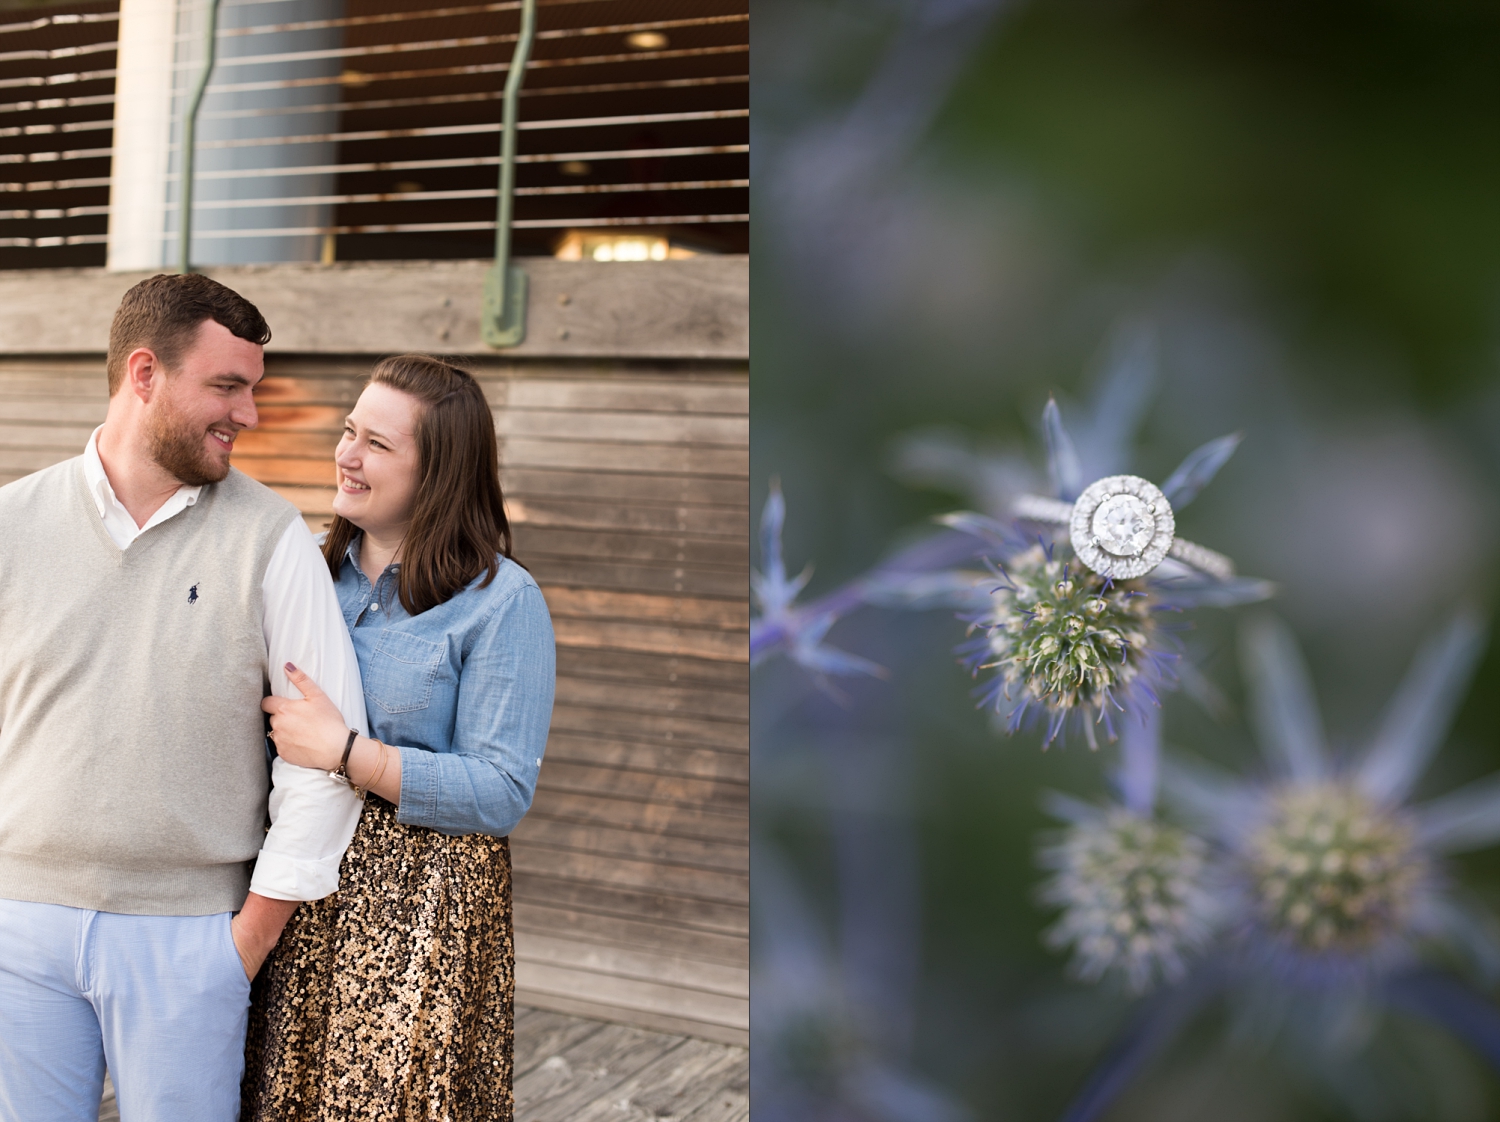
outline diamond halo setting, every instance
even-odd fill
[[[1101,478],[1085,488],[1073,505],[1068,523],[1072,547],[1079,559],[1098,575],[1117,580],[1135,579],[1152,572],[1166,557],[1174,542],[1175,522],[1173,511],[1163,492],[1149,481],[1129,474]]]

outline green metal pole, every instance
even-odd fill
[[[485,344],[498,348],[518,345],[525,336],[527,277],[524,271],[510,265],[510,250],[520,92],[535,33],[536,0],[522,0],[520,31],[508,71],[504,94],[495,245],[495,265],[486,276],[482,327]]]
[[[196,121],[216,60],[216,40],[218,13],[221,0],[208,0],[205,42],[205,60],[185,114],[182,140],[181,159],[178,273],[187,273],[193,271],[190,262],[196,133]]]

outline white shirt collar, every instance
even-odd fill
[[[124,550],[141,534],[195,504],[202,490],[201,486],[182,485],[173,494],[150,518],[144,526],[137,526],[133,518],[116,496],[97,450],[97,441],[102,425],[91,434],[83,454],[83,471],[86,484],[106,528],[117,547]]]

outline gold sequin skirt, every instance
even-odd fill
[[[457,837],[398,823],[392,805],[370,794],[342,865],[340,891],[322,901],[300,905],[253,986],[242,1098],[241,1122],[511,1122],[514,974],[508,841],[477,834]]]

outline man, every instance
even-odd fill
[[[271,335],[257,309],[237,293],[201,275],[159,275],[132,287],[115,313],[108,353],[110,408],[81,456],[0,488],[0,935],[0,1119],[11,1122],[94,1122],[107,1061],[124,1118],[227,1122],[237,1116],[250,982],[299,901],[320,898],[337,889],[339,860],[355,828],[361,803],[352,789],[323,773],[274,760],[268,781],[261,701],[267,691],[296,699],[283,667],[292,661],[325,687],[353,729],[366,730],[358,668],[326,566],[295,508],[228,465],[236,436],[258,422],[252,391],[263,375],[263,346]]]

